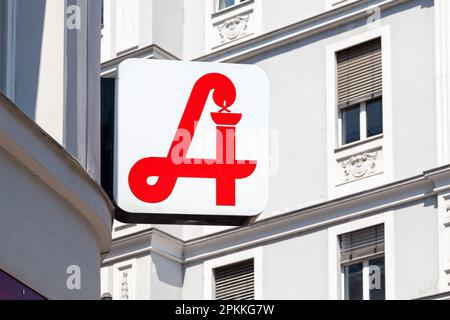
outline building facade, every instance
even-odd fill
[[[450,4],[444,0],[281,0],[131,0],[104,0],[102,38],[102,77],[114,78],[118,63],[130,57],[253,64],[263,69],[270,80],[270,125],[275,137],[271,143],[272,168],[269,205],[254,223],[241,227],[114,224],[112,250],[103,257],[101,293],[109,292],[116,299],[443,299],[450,297],[450,50]]]
[[[38,0],[34,1],[14,0],[0,0],[0,195],[2,206],[0,217],[0,299],[100,299],[100,273],[101,255],[110,250],[113,205],[100,186],[100,46],[101,2],[84,0]]]

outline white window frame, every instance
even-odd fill
[[[341,264],[341,280],[340,284],[341,288],[341,297],[344,301],[346,296],[345,291],[347,287],[345,283],[345,266],[348,266],[361,263],[363,264],[363,273],[362,277],[363,281],[363,300],[370,300],[370,295],[369,268],[370,266],[368,261],[385,256],[384,252],[382,253],[376,254],[360,259],[343,264]]]
[[[359,107],[360,136],[360,139],[356,141],[349,143],[343,144],[343,128],[342,111],[346,110],[344,108],[338,111],[338,146],[341,147],[350,145],[353,143],[358,143],[366,141],[368,139],[374,139],[383,136],[383,132],[379,134],[369,137],[367,135],[367,115],[366,110],[367,106],[367,102],[371,101],[372,99],[367,100],[354,105]],[[379,97],[382,98],[382,96]]]
[[[343,266],[340,260],[339,235],[351,232],[380,224],[384,224],[385,236],[385,249],[384,253],[385,263],[385,296],[386,300],[390,300],[395,299],[395,256],[394,252],[395,248],[394,219],[394,211],[388,211],[375,215],[369,216],[335,226],[328,229],[328,258],[329,296],[330,300],[345,300],[343,281]],[[375,255],[369,258],[371,259],[377,256]],[[368,287],[368,283],[365,285]]]
[[[234,0],[234,4],[229,6],[222,9],[219,9],[220,0],[214,0],[215,4],[214,5],[215,11],[213,12],[222,12],[222,11],[230,9],[235,7],[239,5],[244,2],[249,1],[250,0]]]
[[[391,38],[390,25],[386,24],[372,28],[365,26],[355,30],[348,32],[355,35],[351,36],[345,34],[338,40],[329,44],[326,51],[327,97],[326,96],[327,124],[327,151],[328,193],[331,198],[341,197],[355,192],[379,186],[393,181],[392,120],[392,96],[391,73]],[[342,131],[340,117],[340,111],[337,104],[337,66],[336,53],[376,38],[381,38],[382,48],[382,54],[383,116],[382,120],[383,126],[383,133],[379,135],[344,145],[342,145]],[[364,149],[368,150],[372,149],[376,145],[381,145],[383,154],[382,161],[383,172],[366,179],[356,180],[343,185],[338,183],[339,179],[336,170],[337,152],[340,148],[344,148],[350,152],[354,148],[359,150]],[[366,124],[361,124],[365,128]]]
[[[204,285],[204,300],[214,300],[214,269],[250,259],[253,259],[254,263],[254,294],[255,300],[263,300],[263,266],[262,247],[255,248],[235,253],[209,260],[204,262],[204,277],[203,281]]]

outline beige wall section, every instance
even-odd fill
[[[64,95],[64,71],[65,23],[65,1],[57,0],[47,0],[45,3],[45,13],[43,23],[40,67],[36,100],[35,121],[43,128],[56,140],[61,144],[63,143]]]

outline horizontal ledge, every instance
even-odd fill
[[[426,171],[419,175],[347,196],[326,201],[268,218],[260,220],[248,226],[230,229],[185,241],[154,228],[145,229],[113,240],[113,244],[124,244],[128,241],[132,241],[151,234],[157,234],[170,241],[177,247],[181,246],[183,252],[180,263],[185,264],[193,263],[231,252],[240,251],[298,234],[350,219],[394,208],[402,205],[429,198],[438,194],[434,187],[435,179],[450,178],[450,165],[441,167]],[[391,193],[396,190],[399,195],[406,188],[417,188],[417,192],[411,195],[400,196],[389,202],[379,204],[355,211],[337,218],[329,219],[301,227],[297,227],[273,234],[260,237],[256,236],[254,240],[236,245],[210,251],[206,250],[202,253],[195,253],[200,247],[204,248],[220,239],[234,239],[245,234],[250,235],[263,234],[262,230],[274,229],[278,226],[286,226],[307,215],[324,212],[344,205],[350,207],[354,206],[362,201],[369,202],[383,197],[387,192]]]
[[[327,11],[307,19],[301,21],[275,30],[214,52],[203,55],[193,59],[194,61],[229,62],[238,62],[274,49],[327,30],[343,24],[346,24],[360,18],[370,16],[370,10],[376,8],[384,9],[393,6],[398,5],[412,0],[379,0],[372,2],[362,2],[358,1],[344,6]]]
[[[369,144],[370,144],[375,141],[379,140],[381,141],[382,140],[384,136],[383,134],[380,134],[378,135],[354,142],[341,146],[335,149],[334,152],[336,154],[340,153],[346,150],[354,148],[362,145]],[[382,146],[380,141],[380,145],[379,146],[375,146],[375,148],[378,147]],[[367,149],[372,149],[373,147],[372,145],[371,147]]]

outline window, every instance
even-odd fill
[[[101,80],[101,185],[109,196],[113,198],[113,182],[112,178],[114,174],[114,160],[113,156],[114,152],[114,118],[115,112],[114,108],[115,104],[115,78],[106,78],[102,77]]]
[[[341,111],[342,125],[342,138],[343,144],[351,143],[360,139],[360,106],[354,106],[345,109]]]
[[[345,108],[340,111],[340,118],[342,129],[342,135],[341,140],[343,145],[347,144],[375,136],[383,133],[382,116],[382,98],[380,97]]]
[[[255,296],[254,267],[254,260],[252,259],[247,260],[220,267],[214,269],[214,284],[215,300],[254,300]]]
[[[218,10],[221,10],[227,8],[245,1],[248,1],[246,0],[218,0],[218,7],[217,5]]]
[[[337,79],[339,119],[341,129],[340,140],[342,145],[366,139],[383,133],[382,112],[382,70],[381,47],[381,37],[341,51],[336,53],[337,65]]]
[[[104,26],[104,0],[101,0],[101,27],[103,30]]]
[[[347,233],[339,236],[339,240],[341,255],[343,297],[347,300],[385,300],[385,270],[384,247],[384,224],[374,226]]]

